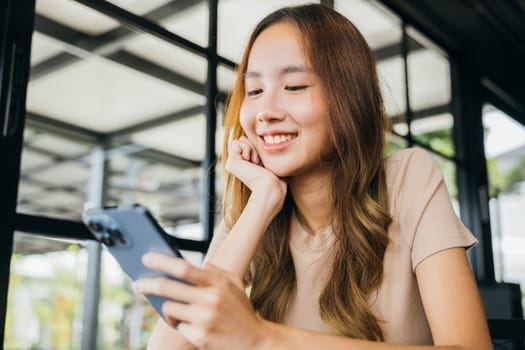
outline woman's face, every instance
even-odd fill
[[[301,46],[301,38],[296,28],[287,23],[278,23],[264,30],[255,41],[249,56],[245,80],[245,95],[240,113],[240,121],[245,134],[254,146],[265,167],[280,177],[297,176],[309,171],[319,170],[320,160],[326,157],[332,148],[329,136],[329,110],[321,82],[316,72],[314,72]]]

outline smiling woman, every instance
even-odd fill
[[[223,211],[224,220],[214,237],[203,267],[191,266],[183,261],[159,255],[145,255],[142,260],[146,266],[189,281],[192,286],[163,278],[138,280],[133,287],[138,293],[159,295],[172,299],[162,306],[166,322],[160,320],[150,340],[150,349],[165,348],[168,343],[174,348],[239,349],[348,349],[422,349],[429,345],[453,349],[491,349],[491,344],[482,306],[465,251],[477,242],[455,214],[439,167],[426,151],[410,149],[385,157],[385,114],[377,76],[374,56],[359,31],[345,17],[321,5],[306,5],[280,9],[265,17],[253,31],[238,69],[237,81],[228,104],[225,123],[224,167],[227,172]],[[243,287],[250,286],[249,298],[243,292]]]

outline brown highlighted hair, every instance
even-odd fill
[[[229,99],[225,117],[224,155],[228,155],[228,141],[244,134],[238,117],[245,94],[244,78],[251,49],[258,36],[267,28],[278,23],[287,23],[295,27],[301,37],[306,56],[321,80],[330,112],[329,127],[335,155],[331,161],[331,173],[332,201],[331,220],[336,239],[332,252],[330,271],[318,302],[321,317],[325,323],[340,335],[371,340],[384,340],[379,321],[371,310],[370,301],[372,293],[378,288],[383,276],[383,258],[389,241],[387,232],[390,222],[384,164],[384,135],[386,120],[377,75],[375,58],[361,34],[349,20],[335,11],[319,4],[283,8],[268,15],[257,25],[250,38],[238,69],[237,81]],[[294,203],[289,192],[283,207],[270,225],[255,254],[252,265],[250,300],[259,314],[266,319],[278,322],[282,321],[295,293],[295,272],[287,237]],[[248,188],[227,171],[223,210],[227,225],[232,227],[246,205],[250,192]]]

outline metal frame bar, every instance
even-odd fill
[[[411,124],[413,117],[410,101],[410,90],[409,81],[408,62],[409,44],[408,42],[409,38],[406,29],[407,25],[403,20],[402,25],[402,40],[401,45],[403,62],[404,72],[405,101],[406,104],[405,109],[405,121],[408,127],[408,133],[404,137],[407,141],[409,147],[412,147],[414,142],[411,131]]]
[[[103,133],[98,132],[54,119],[34,112],[26,111],[27,126],[42,130],[58,136],[79,142],[94,143],[102,141],[105,136]]]
[[[334,9],[334,0],[321,0],[320,3],[325,6],[329,8]]]
[[[169,83],[200,95],[204,95],[205,86],[201,83],[193,80],[181,74],[169,69],[160,66],[148,60],[125,51],[121,50],[106,56],[105,57],[110,60],[149,75],[155,78]]]
[[[523,345],[525,345],[525,320],[521,319],[487,319],[492,339],[506,339],[521,340]]]
[[[404,46],[403,41],[400,43],[396,43],[389,45],[373,50],[375,56],[377,61],[385,60],[386,59],[397,56],[397,55],[402,56],[405,51],[410,52],[417,51],[426,48],[414,39],[407,35],[406,38],[406,43]]]
[[[481,80],[482,85],[482,89],[483,99],[490,103],[507,114],[520,123],[525,126],[525,109],[521,108],[521,105],[518,103],[501,89],[489,80],[485,78]]]
[[[0,246],[0,311],[0,340],[3,344],[4,338],[10,270],[10,266],[13,244],[16,216],[16,203],[20,170],[20,165],[25,119],[24,109],[29,72],[31,43],[33,28],[34,0],[5,0],[0,8],[0,122],[2,131],[0,135],[0,159],[2,159],[3,171],[2,196],[0,200],[0,210],[3,218],[0,222],[0,233],[3,242]]]
[[[105,14],[120,22],[125,26],[141,32],[145,32],[192,52],[208,58],[213,55],[216,55],[211,48],[204,48],[182,37],[167,30],[161,26],[143,17],[134,14],[106,1],[94,0],[74,0],[87,6],[97,11]],[[233,68],[237,65],[232,61],[226,58],[217,55],[218,62],[231,68]],[[212,21],[211,16],[209,21]]]
[[[461,163],[457,168],[458,196],[460,206],[461,218],[478,239],[480,244],[474,249],[470,250],[471,262],[477,281],[494,282],[495,278],[488,200],[488,183],[484,147],[481,103],[481,89],[478,72],[471,71],[467,65],[455,59],[451,59],[452,107],[454,119],[454,126],[453,135],[456,148],[456,156]]]
[[[92,240],[93,238],[91,234],[83,223],[76,221],[25,214],[16,214],[14,217],[13,229],[17,231],[26,232],[56,238],[70,239],[87,240]],[[208,250],[208,242],[177,238],[170,236],[171,242],[183,250],[196,251],[204,253]]]
[[[107,138],[109,139],[111,143],[122,143],[117,141],[117,139],[127,138],[130,135],[138,131],[142,131],[184,119],[195,115],[200,114],[205,112],[205,106],[193,106],[183,110],[173,113],[148,120],[129,126],[120,129],[107,134]]]
[[[202,193],[203,195],[203,206],[201,214],[205,240],[210,242],[213,236],[214,230],[216,194],[215,187],[215,167],[217,159],[215,149],[215,138],[217,123],[217,114],[215,100],[218,93],[217,84],[217,68],[219,61],[217,53],[217,37],[218,15],[218,0],[209,0],[209,30],[208,39],[209,55],[206,88],[206,140],[205,157],[203,163],[204,184]]]

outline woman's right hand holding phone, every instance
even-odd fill
[[[189,320],[179,319],[171,312],[172,325],[182,321],[186,322],[188,330],[182,333],[173,331],[171,326],[162,321],[158,323],[151,338],[148,349],[162,349],[167,342],[180,349],[195,349],[195,339],[191,337],[191,329],[196,330],[195,334],[206,334],[199,330],[217,331],[233,324],[244,316],[250,314],[249,302],[241,287],[227,290],[232,284],[224,281],[242,281],[246,274],[256,249],[269,224],[281,209],[286,195],[287,183],[265,168],[254,147],[246,137],[243,136],[231,143],[225,169],[236,177],[251,190],[251,195],[242,213],[223,239],[214,236],[201,272],[209,271],[211,276],[219,282],[215,283],[200,285],[184,288],[198,288],[203,290],[193,291],[188,295],[204,294],[208,295],[207,300],[217,300],[221,302],[207,305],[205,298],[197,299],[202,309],[199,315],[218,315],[216,321],[207,327],[202,327],[198,321],[202,321],[202,317],[197,318],[197,322],[189,322]],[[140,293],[151,294],[159,293],[168,297],[173,293],[180,292],[180,288],[168,286],[178,283],[171,281],[157,282],[153,285],[165,285],[156,289],[149,283],[141,283],[135,286]],[[253,323],[254,317],[245,317],[227,332],[232,335],[232,330],[242,330],[246,336],[246,326],[254,331]],[[160,257],[167,262],[149,268],[160,270],[174,268],[173,258]],[[238,312],[231,313],[232,305],[237,305]],[[172,311],[175,306],[181,308],[176,302],[170,302]],[[226,306],[227,311],[220,311],[221,306]],[[219,296],[225,292],[226,298]],[[165,310],[165,314],[170,314],[169,310]],[[175,295],[173,299],[181,298]],[[212,337],[211,333],[206,337]]]

